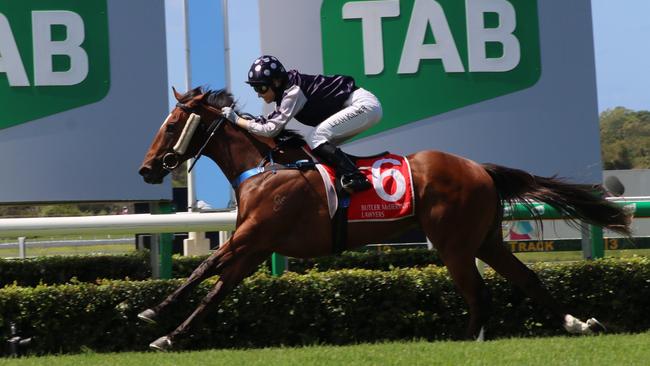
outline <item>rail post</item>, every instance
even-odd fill
[[[592,259],[604,258],[604,245],[603,230],[601,227],[590,225],[591,249]]]
[[[152,263],[152,273],[153,277],[163,279],[170,279],[172,276],[172,257],[173,233],[162,233],[151,237],[152,254],[157,260],[156,263]],[[158,203],[153,203],[151,209],[152,213],[157,214],[169,214],[173,213],[173,208],[171,202],[160,202]],[[154,246],[157,246],[158,253],[154,253]],[[157,237],[158,240],[153,240]]]
[[[18,238],[19,258],[23,259],[26,258],[26,237],[22,236]]]
[[[271,257],[271,265],[272,275],[275,276],[279,276],[283,274],[286,270],[287,266],[288,258],[279,254],[275,253],[273,253]]]
[[[581,246],[583,255],[583,259],[593,259],[593,247],[591,237],[591,225],[581,222],[580,226],[581,242]]]

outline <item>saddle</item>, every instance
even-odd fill
[[[340,179],[336,179],[334,169],[326,165],[320,164],[316,166],[324,180],[332,222],[333,254],[339,254],[347,248],[347,230],[349,222],[390,221],[398,220],[414,215],[414,195],[409,162],[405,157],[385,152],[368,156],[350,156],[357,166],[366,176],[373,186],[371,189],[351,194],[341,186]]]
[[[294,169],[317,169],[322,177],[324,182],[332,225],[332,252],[337,255],[343,252],[347,247],[348,223],[366,221],[392,221],[414,215],[413,188],[410,171],[410,167],[405,157],[386,152],[365,156],[346,154],[365,175],[373,185],[372,189],[351,194],[343,188],[333,168],[323,163],[313,154],[300,135],[291,133],[278,140],[278,146],[285,147],[301,147],[313,161],[299,161],[287,165]]]

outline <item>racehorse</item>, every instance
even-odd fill
[[[139,319],[154,323],[168,308],[206,278],[219,274],[218,281],[191,315],[173,331],[149,344],[152,349],[166,350],[172,347],[174,340],[188,332],[205,315],[208,308],[213,308],[246,277],[274,252],[287,256],[302,258],[331,255],[333,251],[332,225],[323,180],[316,169],[297,169],[295,162],[311,158],[295,141],[298,134],[287,131],[280,135],[295,143],[283,143],[281,138],[257,137],[222,118],[221,107],[236,105],[233,96],[225,90],[214,91],[196,88],[183,95],[173,90],[178,102],[160,128],[146,154],[139,173],[147,183],[160,183],[169,172],[191,157],[203,155],[212,158],[231,182],[237,182],[235,192],[238,205],[236,229],[231,238],[200,264],[183,284],[159,304],[138,314]],[[475,264],[475,258],[482,260],[535,301],[549,310],[557,323],[571,333],[588,334],[603,331],[604,327],[593,318],[584,322],[572,316],[545,288],[534,272],[516,258],[504,244],[501,227],[504,203],[542,201],[574,219],[630,235],[630,217],[620,208],[594,192],[594,187],[570,183],[555,177],[539,177],[521,170],[490,164],[480,164],[462,157],[438,151],[423,151],[407,156],[412,172],[415,214],[402,220],[383,222],[350,222],[347,234],[347,249],[378,242],[415,228],[422,229],[441,257],[455,285],[468,305],[470,316],[465,337],[482,340],[485,323],[490,315],[491,296]]]

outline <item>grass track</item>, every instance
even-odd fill
[[[72,365],[119,365],[123,366],[138,365],[234,365],[259,366],[281,365],[285,366],[328,365],[521,365],[608,365],[648,365],[650,358],[650,332],[640,334],[612,335],[589,337],[563,337],[516,339],[504,339],[482,343],[470,342],[408,342],[343,346],[319,346],[299,348],[280,348],[237,350],[219,350],[188,352],[156,353],[151,352],[102,354],[88,353],[75,355],[34,357],[19,359],[0,359],[0,365],[40,365],[49,366]]]
[[[583,261],[583,255],[581,251],[554,251],[552,252],[523,252],[515,253],[515,256],[525,263],[548,262],[577,261]],[[619,250],[605,250],[605,258],[614,258],[631,257],[635,255],[642,256],[650,256],[650,249],[621,249]]]
[[[125,254],[135,251],[134,244],[110,244],[108,245],[103,245],[60,247],[42,248],[28,247],[26,253],[28,257],[50,256],[59,255],[82,255],[105,254]],[[18,249],[0,249],[0,258],[18,257],[19,254]]]

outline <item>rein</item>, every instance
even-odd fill
[[[195,156],[193,161],[188,170],[188,172],[191,172],[193,168],[201,156],[203,151],[207,146],[216,132],[223,123],[226,117],[220,117],[215,119],[210,126],[207,131],[209,133],[208,137]]]
[[[207,146],[217,131],[221,126],[224,122],[226,118],[222,116],[215,119],[210,125],[207,130],[208,136],[206,140],[196,154],[193,159],[192,163],[188,169],[188,172],[191,172],[195,165],[201,157],[203,151]],[[209,106],[201,104],[203,107],[212,112],[218,115],[221,115],[221,112]],[[184,110],[189,109],[188,107],[178,102],[177,106]]]

